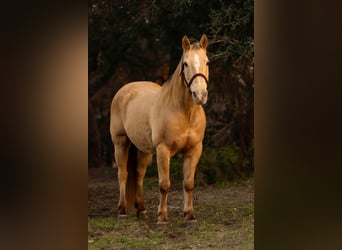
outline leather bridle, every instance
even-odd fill
[[[182,63],[182,67],[181,72],[182,81],[185,82],[185,83],[191,93],[190,87],[193,81],[196,77],[200,77],[204,78],[204,81],[205,79],[207,85],[208,85],[208,81],[207,77],[203,74],[201,73],[197,73],[192,76],[189,82],[186,80],[184,72],[184,63]]]

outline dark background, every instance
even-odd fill
[[[337,1],[272,1],[263,0],[255,2],[255,89],[254,144],[255,213],[255,249],[339,249],[341,245],[342,220],[341,215],[341,136],[342,119],[340,99],[342,77],[340,73],[342,48],[340,7]],[[1,20],[1,116],[2,147],[1,154],[1,241],[3,249],[87,249],[87,235],[88,105],[88,3],[61,1],[44,3],[27,1],[23,3],[4,2]]]
[[[208,88],[209,94],[208,103],[204,106],[207,118],[207,124],[204,142],[204,150],[196,175],[198,183],[212,184],[219,181],[233,180],[252,176],[254,168],[253,159],[254,72],[253,58],[254,54],[254,1],[181,1],[177,0],[165,1],[107,1],[91,0],[89,4],[89,43],[88,47],[89,93],[89,167],[112,166],[113,158],[113,147],[109,133],[110,109],[112,98],[119,88],[128,82],[138,80],[154,81],[162,85],[174,71],[182,55],[181,39],[185,34],[193,41],[199,40],[203,33],[209,37],[208,55],[210,62],[210,82]],[[171,163],[171,176],[173,180],[182,178],[181,158],[177,157]],[[157,175],[156,167],[152,166],[146,175]]]

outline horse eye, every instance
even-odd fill
[[[185,61],[184,63],[184,66],[187,67],[188,67],[188,65]]]
[[[211,63],[209,61],[205,64],[207,64],[207,66]]]

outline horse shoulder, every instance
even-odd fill
[[[198,146],[198,144],[201,144],[203,140],[206,124],[206,119],[204,111],[202,107],[201,107],[195,112],[194,112],[191,118],[191,121],[189,125],[187,137],[187,143],[185,149],[185,151],[190,151]]]
[[[202,107],[200,105],[192,115],[191,118],[190,126],[189,126],[191,131],[192,130],[197,133],[201,134],[205,132],[204,131],[206,126],[206,118],[205,113]]]

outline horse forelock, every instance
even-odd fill
[[[197,41],[197,43],[193,43],[190,47],[190,50],[197,50],[201,49],[200,45]]]

